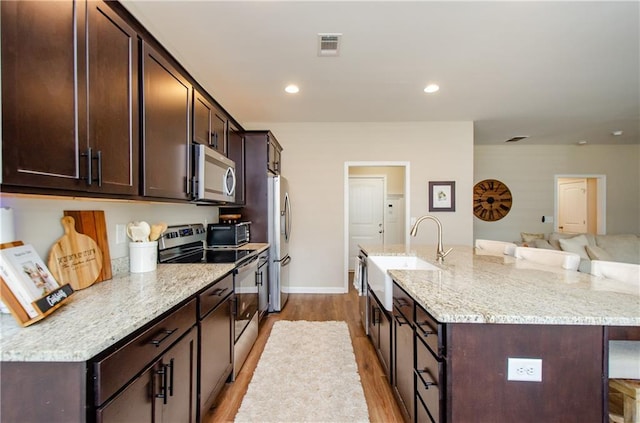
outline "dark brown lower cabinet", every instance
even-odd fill
[[[391,319],[384,308],[373,293],[373,290],[369,288],[368,292],[369,300],[369,337],[376,350],[379,359],[384,369],[388,381],[391,382]]]
[[[406,421],[413,422],[415,414],[414,409],[414,397],[415,393],[414,382],[414,340],[413,317],[413,300],[402,291],[394,287],[392,320],[393,328],[392,378],[392,385],[394,393],[402,411]]]
[[[200,370],[199,385],[199,420],[204,421],[203,417],[215,403],[217,397],[233,370],[233,350],[232,317],[231,313],[233,294],[233,275],[230,274],[199,295],[200,301],[200,315],[199,366]]]
[[[496,422],[545,423],[585,422],[608,423],[607,408],[607,327],[588,326],[520,324],[447,323],[439,322],[417,303],[398,285],[394,284],[392,387],[407,421],[419,423],[492,423]],[[507,358],[537,358],[542,360],[542,382],[528,382],[507,380]]]

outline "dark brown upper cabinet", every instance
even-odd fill
[[[192,87],[186,78],[170,60],[147,43],[143,44],[143,195],[166,199],[189,200],[191,195],[190,186],[190,135],[191,97]]]
[[[227,139],[226,135],[227,131],[226,118],[214,105],[213,101],[201,93],[197,89],[193,89],[193,141],[196,143],[207,145],[225,156],[227,152]]]
[[[1,2],[2,53],[3,155],[3,185],[8,186],[133,195],[138,193],[138,167],[139,153],[137,64],[138,50],[137,33],[103,2],[90,1],[64,2],[31,1],[27,2]]]
[[[281,158],[282,152],[282,148],[278,142],[270,132],[266,134],[267,147],[268,151],[268,171],[276,175],[280,175],[282,163]]]
[[[246,176],[245,167],[245,141],[244,134],[229,120],[228,126],[227,157],[235,162],[236,185],[235,194],[235,204],[239,205],[243,205],[246,203],[245,194],[245,180]]]

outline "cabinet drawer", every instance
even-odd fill
[[[228,296],[233,292],[233,274],[229,274],[216,282],[198,296],[199,300],[199,318],[201,319],[212,310]]]
[[[416,392],[420,399],[416,400],[419,406],[421,401],[427,409],[433,421],[440,422],[440,407],[444,393],[444,370],[445,362],[437,359],[422,340],[416,336]]]
[[[445,338],[444,333],[444,326],[440,324],[427,312],[420,306],[416,304],[415,311],[415,325],[417,334],[426,344],[432,352],[434,354],[442,359],[446,352]]]
[[[161,354],[193,326],[196,322],[196,300],[194,299],[185,305],[153,325],[118,348],[112,353],[101,360],[94,363],[95,404],[100,405],[115,393],[155,358]]]
[[[414,301],[412,297],[408,294],[394,282],[393,287],[393,303],[394,307],[400,312],[410,325],[413,326],[413,317]]]

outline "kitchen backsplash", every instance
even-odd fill
[[[73,199],[56,197],[4,194],[0,195],[0,207],[9,207],[13,209],[15,238],[27,244],[32,244],[40,256],[46,260],[51,247],[64,233],[60,220],[64,210],[104,210],[113,274],[126,273],[129,268],[129,239],[125,234],[124,239],[116,234],[116,226],[125,225],[130,221],[143,220],[150,223],[165,222],[170,225],[190,223],[218,223],[218,207],[210,206],[198,206],[190,204],[179,204],[105,200]]]

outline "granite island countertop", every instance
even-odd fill
[[[479,323],[624,326],[640,326],[640,289],[623,283],[578,272],[552,268],[517,259],[509,256],[480,255],[474,248],[467,246],[453,246],[453,251],[440,263],[436,262],[436,246],[374,245],[360,245],[369,256],[384,255],[418,256],[443,270],[438,271],[420,270],[389,270],[388,272],[397,283],[437,320],[443,323]]]
[[[75,362],[86,361],[158,317],[233,270],[235,264],[159,264],[156,271],[141,273],[126,273],[75,292],[68,302],[45,319],[22,329],[11,315],[4,314],[0,316],[0,351],[2,361],[24,361]],[[245,248],[255,248],[260,252],[267,248],[269,244],[247,244]]]

